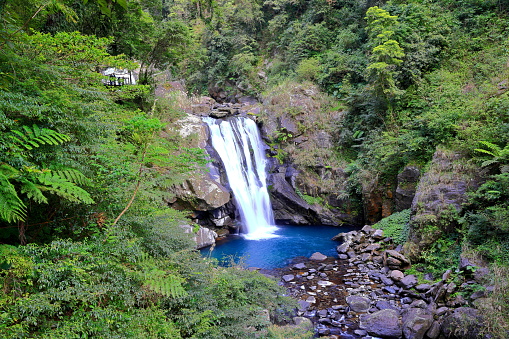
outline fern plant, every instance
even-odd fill
[[[59,145],[72,139],[68,135],[62,134],[50,129],[44,128],[39,128],[35,123],[32,127],[22,126],[22,131],[18,130],[12,130],[10,135],[7,136],[13,141],[16,146],[22,147],[28,150],[32,150],[35,147],[39,147],[46,144],[51,145]]]
[[[149,290],[161,295],[172,298],[180,298],[189,295],[183,285],[187,281],[176,272],[163,270],[159,269],[153,259],[145,252],[143,252],[140,259],[140,264],[143,269],[141,273],[141,278],[143,282],[143,286]]]
[[[27,208],[26,201],[30,200],[39,203],[48,203],[47,193],[56,195],[70,202],[90,204],[94,202],[88,192],[77,185],[89,185],[88,179],[79,171],[72,169],[65,169],[53,171],[49,169],[41,169],[34,165],[30,166],[24,165],[18,168],[6,162],[0,162],[0,219],[10,223],[27,220]],[[20,130],[12,130],[6,138],[0,139],[2,149],[8,150],[9,159],[20,158],[26,160],[28,152],[42,145],[59,145],[70,140],[70,137],[47,128],[39,128],[36,124],[31,127],[22,126]]]
[[[498,163],[501,173],[505,173],[509,172],[509,143],[503,148],[495,144],[491,143],[487,141],[479,141],[479,143],[487,149],[479,148],[474,150],[476,151],[491,156],[491,158],[484,161],[481,165],[483,167],[487,167]]]

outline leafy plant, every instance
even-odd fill
[[[88,179],[80,172],[76,170],[63,170],[53,171],[49,169],[40,169],[35,166],[24,165],[19,169],[2,161],[0,165],[0,189],[2,198],[0,198],[0,218],[8,222],[24,221],[27,216],[27,204],[21,199],[22,195],[35,202],[48,204],[48,200],[44,193],[50,193],[72,202],[90,204],[94,202],[88,192],[76,185],[89,183]],[[31,154],[24,151],[30,151],[45,144],[52,145],[59,145],[70,140],[69,136],[57,132],[46,128],[40,129],[36,124],[31,127],[22,126],[24,133],[18,130],[11,131],[3,141],[2,148],[7,149],[7,156],[4,161],[19,158],[25,162]],[[11,139],[12,143],[7,143],[7,139]]]
[[[391,237],[396,244],[404,244],[407,240],[409,232],[409,224],[411,212],[410,208],[402,211],[394,213],[373,225],[374,228],[382,229],[384,232],[384,236]]]
[[[483,161],[481,165],[483,167],[488,167],[495,164],[499,165],[500,171],[503,173],[509,172],[509,144],[502,148],[495,144],[491,143],[487,141],[480,141],[479,143],[486,148],[478,148],[474,150],[476,151],[490,156],[493,158]]]

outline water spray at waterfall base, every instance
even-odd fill
[[[210,129],[212,145],[223,162],[229,184],[233,192],[234,197],[241,219],[245,239],[256,240],[277,237],[274,233],[277,229],[274,220],[268,191],[266,170],[267,164],[264,148],[256,123],[250,119],[241,117],[231,118],[227,120],[218,120],[208,117],[203,119]]]

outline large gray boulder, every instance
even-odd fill
[[[182,184],[174,189],[176,196],[170,203],[177,209],[204,211],[211,211],[224,205],[230,201],[231,197],[229,193],[224,186],[204,175],[200,176],[196,176],[187,180]]]
[[[402,337],[402,324],[399,318],[399,315],[397,311],[390,309],[385,309],[378,311],[371,314],[362,315],[360,318],[360,328],[366,330],[370,335],[382,338],[394,338],[394,339]]]
[[[215,239],[218,237],[217,233],[205,227],[200,227],[198,230],[194,235],[193,239],[196,243],[196,248],[199,249],[204,248],[211,245],[215,243]],[[182,227],[185,233],[193,233],[193,227],[189,225],[184,225],[180,227]]]
[[[353,312],[359,312],[359,313],[368,311],[370,307],[370,299],[363,297],[355,295],[351,295],[353,296],[347,296],[346,301],[350,308]]]
[[[426,309],[420,308],[412,308],[405,310],[402,316],[403,328],[403,334],[406,339],[423,339],[426,333],[433,323],[433,316],[431,312]]]

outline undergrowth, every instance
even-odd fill
[[[410,209],[407,209],[400,212],[396,212],[380,221],[373,226],[375,228],[384,230],[384,236],[391,237],[396,244],[404,244],[406,241],[409,233]]]

